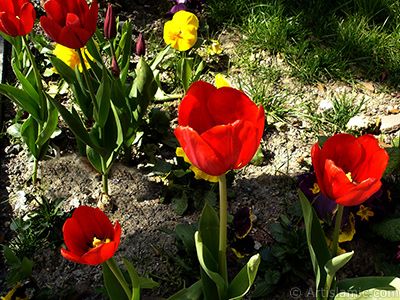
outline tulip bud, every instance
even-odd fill
[[[119,77],[120,75],[120,69],[117,61],[115,56],[114,55],[112,59],[111,72],[114,77]]]
[[[138,42],[137,40],[136,49],[137,55],[142,56],[146,55],[145,54],[145,43],[142,33],[139,33]]]
[[[104,25],[104,36],[109,40],[111,40],[115,38],[117,33],[116,30],[116,20],[114,11],[111,4],[109,4],[108,7],[106,14],[106,17]]]

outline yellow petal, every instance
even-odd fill
[[[226,87],[231,87],[231,86],[230,82],[226,79],[226,76],[221,74],[217,74],[216,76],[215,74],[215,83],[217,88]]]

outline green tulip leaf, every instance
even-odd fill
[[[52,64],[57,71],[69,85],[73,85],[77,83],[77,79],[74,70],[60,59],[56,57],[50,55],[49,59]]]
[[[203,209],[201,216],[199,220],[199,233],[201,237],[203,242],[211,253],[215,261],[218,261],[219,249],[219,219],[217,214],[215,210],[207,203],[206,203]]]
[[[50,97],[49,99],[51,102],[57,109],[64,120],[68,125],[71,130],[75,135],[78,138],[85,144],[92,148],[101,155],[106,155],[106,149],[100,147],[96,140],[95,142],[87,131],[82,122],[80,118],[75,114],[70,113],[63,105],[56,100]]]
[[[102,80],[98,90],[95,97],[98,104],[94,107],[97,107],[98,111],[95,110],[94,113],[95,120],[99,127],[104,127],[108,119],[108,117],[110,109],[110,96],[111,92],[110,81],[108,77],[107,72],[105,68],[103,68]]]
[[[185,288],[181,290],[172,296],[167,299],[168,300],[201,300],[202,298],[202,282],[199,280],[188,288]]]
[[[156,57],[151,61],[149,65],[153,72],[154,71],[155,71],[158,66],[162,61],[164,58],[171,50],[172,49],[170,45],[167,45],[162,51],[158,53]]]
[[[177,66],[177,73],[182,83],[183,88],[185,93],[188,89],[190,84],[192,69],[193,60],[187,58],[183,58],[178,61]]]
[[[135,268],[130,262],[123,258],[122,259],[124,264],[127,270],[131,280],[132,292],[132,300],[140,299],[140,288],[141,290],[140,283],[140,279]]]
[[[213,282],[221,289],[222,289],[226,286],[226,282],[218,272],[218,264],[209,250],[203,243],[200,235],[198,231],[195,234],[195,240],[196,250],[199,262],[201,266],[204,271]]]
[[[41,131],[37,139],[36,144],[40,147],[44,145],[52,136],[57,127],[58,121],[58,117],[59,115],[57,109],[56,110],[52,104],[49,112],[47,121],[44,123]]]
[[[94,168],[101,174],[105,174],[105,170],[103,170],[102,162],[102,158],[101,157],[92,147],[88,146],[86,146],[86,155],[89,161]]]
[[[397,168],[400,164],[400,149],[395,147],[388,147],[384,149],[388,152],[389,158],[388,164],[384,172],[384,174],[388,174],[390,173]]]
[[[108,295],[111,300],[130,300],[126,294],[122,286],[106,262],[104,262],[103,264],[102,262],[102,267],[104,282]]]
[[[325,268],[326,273],[331,276],[334,276],[338,270],[344,266],[352,257],[354,253],[354,251],[350,251],[352,252],[347,252],[337,256],[331,259],[326,263],[324,268]]]
[[[378,276],[370,276],[366,277],[362,277],[346,279],[341,281],[337,282],[336,287],[339,292],[335,299],[339,300],[346,299],[344,296],[349,294],[358,296],[356,295],[366,296],[371,295],[371,291],[375,291],[377,293],[374,295],[383,295],[387,292],[393,292],[396,296],[394,299],[399,299],[400,295],[400,280],[398,277],[390,276],[376,277]],[[378,298],[346,298],[349,299],[380,299]],[[382,298],[385,299],[391,299],[393,298]],[[382,290],[382,293],[378,292]]]
[[[91,56],[98,62],[102,62],[103,61],[97,45],[93,38],[91,38],[87,41],[86,46],[86,47]],[[89,62],[91,60],[86,58],[88,61]],[[98,31],[98,29],[95,30]]]
[[[227,298],[230,300],[238,300],[243,298],[247,293],[251,287],[255,279],[257,272],[261,259],[259,254],[255,254],[257,255],[252,256],[247,263],[242,269],[236,276],[230,284],[227,291]]]
[[[203,60],[201,60],[201,61],[198,65],[194,74],[194,76],[192,80],[191,81],[191,82],[195,82],[199,80],[203,70],[204,70],[205,66],[205,64]]]
[[[13,70],[24,91],[25,91],[35,100],[38,105],[40,105],[39,96],[38,91],[37,93],[37,88],[32,85],[29,81],[26,76],[23,75],[17,67],[15,63],[15,62],[14,58],[11,63],[12,65]],[[44,109],[46,108],[41,108]]]
[[[325,283],[327,274],[324,268],[326,264],[331,258],[329,249],[327,245],[325,235],[322,228],[318,218],[315,212],[310,203],[303,193],[299,189],[299,196],[302,208],[304,219],[308,246],[310,254],[314,272],[316,278],[316,282],[317,298],[321,297],[320,293],[324,288]]]
[[[41,113],[40,108],[36,101],[25,91],[15,87],[8,85],[4,84],[0,84],[0,93],[4,95],[12,101],[24,109],[34,118],[39,122],[44,121],[42,120],[41,119]]]
[[[31,154],[32,154],[36,159],[38,155],[37,151],[36,142],[38,135],[38,124],[33,117],[29,116],[22,125],[21,130],[21,135],[23,140],[27,146]]]

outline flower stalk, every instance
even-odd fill
[[[227,195],[226,174],[219,175],[219,182],[220,204],[220,217],[219,240],[219,270],[221,275],[225,282],[228,282],[226,256],[227,238]]]

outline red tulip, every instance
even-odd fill
[[[74,212],[71,218],[67,219],[63,228],[64,240],[66,245],[69,250],[61,249],[61,253],[63,257],[71,261],[82,264],[94,265],[98,265],[111,258],[117,250],[120,241],[121,231],[121,227],[117,220],[114,227],[113,227],[110,221],[103,211],[98,208],[93,208],[86,206],[79,206]]]
[[[78,49],[84,47],[88,40],[91,38],[95,31],[97,26],[98,6],[96,0],[92,1],[90,8],[85,0],[49,0],[43,5],[48,16],[43,16],[40,18],[40,22],[43,29],[54,41],[67,47],[73,49]]]
[[[104,35],[108,40],[112,40],[116,37],[117,33],[116,28],[116,21],[115,14],[113,8],[111,4],[109,4],[108,7],[104,24]]]
[[[0,30],[7,35],[13,37],[26,35],[32,30],[36,17],[36,13],[33,5],[27,0],[1,0],[0,15]]]
[[[374,136],[367,134],[356,138],[349,134],[339,134],[327,139],[321,150],[317,142],[312,148],[311,153],[312,161],[320,190],[327,197],[344,206],[354,206],[362,203],[379,190],[382,184],[380,180],[387,165],[389,157],[385,149],[380,148],[377,141]]]
[[[136,52],[138,56],[144,56],[146,51],[145,45],[145,41],[143,36],[142,33],[139,33],[139,34],[136,46]]]
[[[240,169],[250,162],[258,148],[264,130],[265,114],[262,106],[257,107],[243,92],[230,87],[215,88],[213,85],[199,81],[191,85],[178,108],[179,118],[179,125],[174,132],[185,153],[193,165],[209,175],[218,176],[223,174],[232,169]]]

